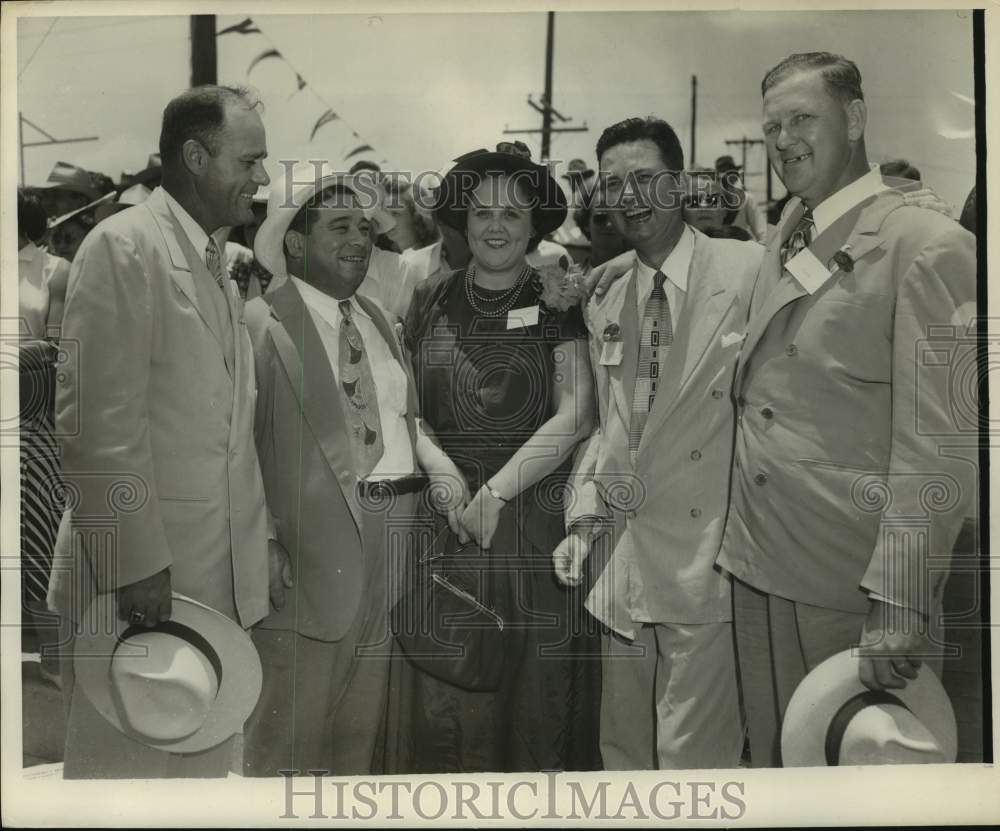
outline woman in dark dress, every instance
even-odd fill
[[[463,156],[444,179],[436,208],[437,219],[465,233],[472,256],[468,267],[418,289],[406,323],[406,340],[414,364],[423,421],[464,476],[468,489],[448,509],[447,524],[458,539],[477,542],[505,576],[497,584],[497,605],[506,615],[503,642],[503,679],[497,691],[471,692],[427,675],[415,664],[396,662],[395,696],[400,709],[389,716],[387,772],[539,771],[549,769],[593,769],[598,767],[599,641],[580,592],[563,590],[552,574],[549,556],[563,536],[562,488],[575,446],[593,429],[593,392],[579,288],[573,274],[533,272],[523,257],[545,235],[561,225],[566,215],[566,198],[548,171],[509,145],[500,145],[497,152],[478,151]]]

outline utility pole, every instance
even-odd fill
[[[736,145],[740,146],[741,152],[741,167],[743,171],[744,178],[748,175],[746,166],[747,158],[747,151],[748,147],[765,144],[763,139],[751,139],[745,136],[739,139],[729,139],[725,140],[725,145]],[[766,200],[768,204],[772,201],[772,170],[768,160],[765,165],[766,171]]]
[[[690,149],[690,157],[689,164],[692,168],[696,166],[696,131],[697,109],[697,87],[698,83],[696,74],[691,76],[691,126]]]
[[[204,84],[217,84],[216,15],[191,15],[190,20],[191,44],[191,87],[198,86]]]
[[[20,184],[25,185],[25,157],[24,150],[30,147],[47,146],[98,140],[98,136],[86,137],[78,137],[63,139],[57,139],[18,112],[18,137],[20,164]],[[47,141],[24,142],[24,128],[25,124],[46,137]]]
[[[540,102],[535,102],[529,93],[527,103],[542,116],[542,129],[510,129],[505,127],[503,134],[541,133],[541,159],[543,163],[549,160],[552,134],[562,132],[584,132],[589,130],[586,122],[580,127],[552,127],[554,117],[563,123],[573,121],[571,117],[564,116],[552,107],[553,96],[552,87],[554,44],[554,12],[547,12],[547,28],[545,70],[545,88]]]

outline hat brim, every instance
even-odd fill
[[[357,174],[339,174],[335,173],[323,177],[294,191],[290,200],[278,201],[278,197],[284,194],[285,188],[272,184],[265,218],[257,232],[254,243],[254,255],[258,262],[273,275],[280,278],[287,275],[284,247],[284,237],[298,212],[317,193],[333,185],[342,184],[354,190],[360,190]],[[367,218],[376,224],[379,233],[384,233],[395,226],[395,219],[379,205],[363,209]]]
[[[236,623],[215,610],[182,595],[173,594],[171,620],[195,631],[216,651],[222,668],[218,691],[204,722],[196,732],[180,740],[160,742],[134,732],[123,719],[113,694],[110,678],[111,660],[116,650],[125,646],[118,641],[131,624],[118,619],[114,592],[97,596],[91,604],[84,618],[83,634],[77,636],[74,648],[74,666],[77,682],[97,711],[111,724],[134,740],[163,751],[177,753],[194,753],[217,746],[241,730],[256,704],[262,688],[262,669],[258,654],[248,634]]]
[[[59,182],[48,182],[34,187],[38,190],[52,191],[61,190],[79,195],[84,197],[91,201],[95,200],[101,196],[100,192],[96,189],[73,183]]]
[[[465,232],[467,221],[467,196],[485,175],[520,176],[538,202],[535,217],[535,229],[538,235],[548,234],[562,226],[568,213],[567,199],[564,192],[547,167],[537,164],[526,158],[509,153],[499,152],[482,152],[463,156],[448,172],[442,180],[434,210],[435,216],[442,222],[457,230]]]
[[[859,658],[849,649],[831,657],[812,670],[797,687],[786,709],[781,734],[782,763],[784,767],[826,766],[826,736],[831,721],[845,703],[868,689],[860,680],[858,672]],[[957,755],[957,726],[949,697],[932,669],[924,662],[919,669],[917,678],[908,682],[906,688],[887,691],[895,696],[922,722],[935,738],[946,759],[953,762]]]
[[[562,178],[570,180],[576,178],[583,178],[585,179],[590,178],[595,175],[595,171],[589,168],[582,171],[572,171],[568,173],[562,174]]]
[[[116,198],[116,193],[112,191],[83,206],[54,219],[49,222],[48,227],[51,230],[68,221],[80,215],[94,210],[104,204],[112,202]]]

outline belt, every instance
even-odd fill
[[[357,485],[358,496],[362,499],[382,499],[392,496],[400,496],[421,491],[428,483],[428,477],[422,474],[398,478],[400,479],[371,481],[367,480],[358,480]]]

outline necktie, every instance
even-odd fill
[[[353,320],[350,302],[346,300],[338,302],[343,318],[339,331],[338,379],[347,400],[345,411],[351,436],[353,453],[359,478],[367,477],[381,458],[384,451],[376,389],[363,340]]]
[[[782,252],[782,264],[785,264],[810,244],[814,225],[811,209],[807,208],[800,219],[792,233],[786,242]]]
[[[206,247],[206,264],[210,272],[221,290],[225,293],[225,285],[224,281],[225,277],[221,259],[221,255],[214,238],[210,237]]]
[[[629,446],[634,455],[638,450],[643,431],[654,401],[662,364],[667,350],[674,340],[669,302],[664,289],[665,274],[658,270],[654,276],[654,286],[645,308],[640,339],[639,356],[630,423]]]

